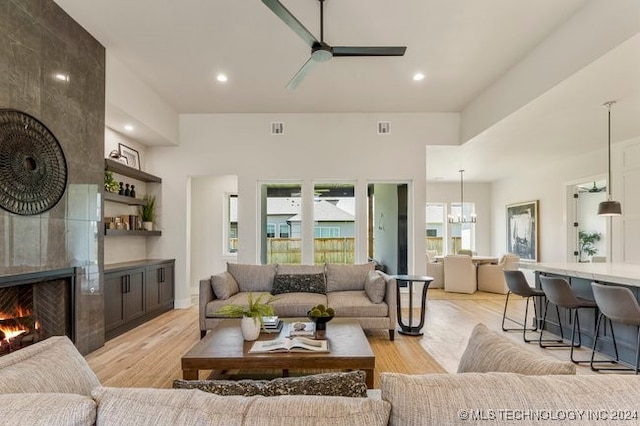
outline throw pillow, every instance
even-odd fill
[[[239,287],[237,282],[229,272],[226,271],[212,276],[211,281],[213,291],[217,299],[225,300],[228,299],[235,294],[239,293]]]
[[[365,281],[365,291],[370,300],[374,303],[378,304],[383,302],[386,291],[386,280],[379,272],[374,270],[369,272]]]
[[[366,376],[363,371],[327,373],[298,377],[279,378],[271,380],[242,380],[238,381],[226,380],[201,380],[197,381],[181,380],[174,380],[173,387],[184,389],[196,389],[220,395],[231,395],[254,396],[313,395],[355,397],[367,397]]]
[[[277,274],[274,280],[272,292],[273,295],[287,293],[300,292],[326,294],[326,289],[325,274]]]
[[[259,265],[243,264],[227,263],[227,270],[233,277],[236,281],[241,292],[271,292],[274,278],[276,272],[276,265]]]
[[[326,264],[327,288],[327,292],[342,291],[361,291],[364,289],[364,285],[368,272],[374,270],[374,263],[367,263],[365,264],[352,265],[334,264]]]
[[[34,392],[73,393],[87,396],[91,396],[91,390],[100,385],[99,380],[86,361],[67,336],[53,336],[22,349],[0,357],[0,393],[25,393]]]
[[[96,425],[96,403],[90,397],[71,393],[15,393],[11,394],[0,394],[0,406],[2,410],[0,423],[4,425],[40,425],[91,426]]]
[[[572,362],[562,362],[546,356],[538,354],[522,348],[506,338],[489,330],[484,324],[480,323],[474,327],[467,346],[459,363],[457,373],[475,372],[479,373],[494,372],[508,372],[526,375],[575,375],[576,367]]]

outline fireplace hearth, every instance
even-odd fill
[[[54,335],[65,335],[75,341],[74,319],[75,315],[74,297],[75,289],[75,269],[70,267],[65,269],[4,277],[0,277],[0,356],[10,353]]]

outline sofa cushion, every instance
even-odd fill
[[[379,272],[374,270],[368,272],[365,282],[365,291],[367,295],[372,302],[376,304],[382,303],[386,292],[386,281],[384,277]]]
[[[54,336],[42,341],[4,356],[0,357],[0,393],[72,393],[89,396],[92,389],[100,385],[99,380],[68,337],[64,336]]]
[[[479,323],[474,327],[468,343],[459,363],[457,373],[476,372],[509,372],[530,375],[558,375],[575,374],[576,370],[575,363],[559,361],[553,358],[530,351],[519,346],[505,337],[490,330],[483,324]]]
[[[291,275],[296,274],[318,274],[325,273],[325,264],[315,265],[289,264],[277,264],[277,274],[289,274]]]
[[[354,398],[327,396],[309,396],[303,395],[264,397],[221,396],[196,390],[171,389],[97,388],[93,395],[98,403],[96,426],[104,426],[130,424],[142,424],[158,426],[190,425],[247,426],[302,426],[306,425],[367,426],[387,425],[390,408],[389,403],[366,398]]]
[[[267,396],[298,395],[314,395],[356,397],[367,397],[366,374],[362,371],[354,371],[350,372],[325,373],[299,377],[278,378],[271,380],[241,380],[237,381],[229,380],[174,380],[173,388],[196,389],[220,395],[235,395],[252,396],[256,395]]]
[[[231,274],[227,271],[217,274],[213,275],[211,278],[212,289],[217,299],[225,300],[239,292],[239,288],[238,284]]]
[[[57,426],[91,426],[95,424],[96,414],[96,404],[90,397],[71,393],[14,393],[12,394],[0,394],[0,404],[1,410],[0,423],[4,425]]]
[[[367,263],[365,264],[352,265],[338,264],[326,264],[327,288],[327,292],[356,290],[364,290],[364,285],[368,272],[374,270],[374,263]]]
[[[270,292],[272,288],[273,282],[276,272],[276,265],[259,265],[243,264],[227,263],[227,270],[235,279],[241,292]]]
[[[363,289],[358,291],[338,291],[327,294],[327,305],[335,309],[335,317],[388,317],[388,305],[385,303],[374,304]]]
[[[299,292],[304,292],[326,294],[326,285],[324,273],[314,274],[281,274],[277,273],[274,279],[272,294],[275,295],[286,293]]]
[[[515,424],[519,425],[560,424],[611,424],[611,411],[636,413],[638,404],[637,375],[583,375],[531,376],[507,373],[430,374],[426,375],[409,375],[394,373],[380,373],[380,383],[382,399],[391,403],[392,407],[389,426],[424,425]],[[587,419],[588,413],[603,413],[601,420]],[[562,422],[562,415],[581,415],[585,415],[574,419],[583,421],[572,421],[567,417]],[[537,419],[536,414],[549,417]],[[494,415],[494,421],[489,420]]]
[[[301,317],[303,318],[307,316],[307,312],[313,307],[319,304],[327,304],[327,295],[316,293],[299,293],[286,293],[278,295],[276,300],[272,303],[276,315],[284,318]]]

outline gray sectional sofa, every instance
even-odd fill
[[[637,376],[605,374],[576,376],[572,365],[551,359],[541,360],[539,355],[501,341],[490,333],[483,332],[472,335],[459,374],[412,375],[380,372],[380,390],[369,391],[367,397],[332,396],[303,394],[274,396],[225,396],[194,389],[104,388],[67,337],[53,337],[0,358],[0,424],[15,425],[79,426],[138,425],[171,426],[178,425],[243,426],[376,426],[506,424],[528,425],[557,424],[638,424],[638,404],[640,393]],[[515,366],[521,374],[509,372],[478,373],[475,369],[495,368],[506,371]],[[542,375],[547,371],[557,375]]]
[[[224,317],[218,314],[221,307],[227,304],[247,304],[247,292],[273,294],[278,298],[273,304],[277,316],[284,318],[304,318],[311,307],[321,304],[334,308],[337,317],[356,319],[363,329],[381,329],[388,330],[390,340],[394,340],[394,330],[397,325],[396,280],[383,272],[375,270],[373,264],[348,265],[338,264],[312,265],[252,265],[228,263],[227,270],[200,281],[199,306],[199,322],[202,337]]]

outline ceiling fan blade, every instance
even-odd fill
[[[297,18],[277,0],[262,0],[263,3],[300,37],[302,38],[309,47],[312,47],[320,42],[313,36],[309,30],[307,30]]]
[[[317,63],[313,58],[309,58],[305,64],[298,71],[289,82],[286,87],[287,89],[292,90],[296,88],[302,81],[306,75]]]
[[[345,46],[340,46],[336,47],[332,47],[333,55],[335,57],[356,56],[403,56],[406,50],[406,46],[371,47]]]

